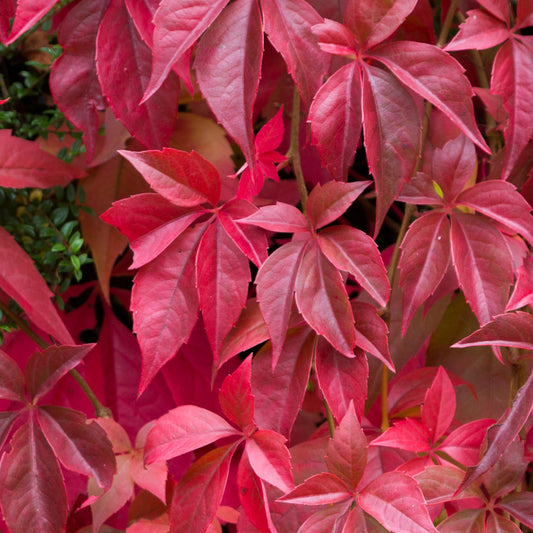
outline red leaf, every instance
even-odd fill
[[[150,81],[143,97],[143,101],[147,100],[159,89],[170,72],[173,66],[213,22],[228,2],[228,0],[163,0],[155,14],[153,22],[155,26],[153,38],[153,63]]]
[[[511,296],[506,307],[506,311],[512,311],[533,303],[533,259],[529,254],[524,260],[523,264],[517,269],[517,279]]]
[[[92,0],[84,0],[71,9],[61,24],[58,35],[58,41],[63,49],[63,53],[52,65],[49,83],[54,100],[70,122],[83,132],[83,139],[86,147],[88,160],[92,159],[95,152],[98,130],[100,125],[98,111],[105,109],[106,105],[97,75],[95,57],[97,31],[108,4],[108,0],[100,0],[96,3]]]
[[[521,528],[513,522],[507,518],[492,511],[487,517],[485,527],[485,531],[488,533],[521,533]]]
[[[383,434],[372,440],[371,445],[382,446],[386,446],[419,453],[425,452],[429,452],[431,449],[430,435],[426,426],[417,420],[408,418],[395,423],[393,427],[388,428]]]
[[[162,151],[151,150],[140,152],[119,151],[143,176],[153,189],[177,206],[192,207],[208,202],[215,206],[220,198],[220,179],[217,171],[213,165],[197,153],[193,151],[190,153],[165,147]]]
[[[479,183],[474,186],[463,191],[456,199],[456,204],[468,206],[485,215],[499,222],[516,233],[520,233],[529,243],[533,245],[533,219],[530,205],[511,183],[500,181],[492,180]]]
[[[429,532],[433,533],[437,532],[428,513],[422,493],[414,479],[399,472],[390,472],[382,475],[367,485],[359,495],[358,501],[361,508],[374,517],[382,525],[388,530],[414,533]]]
[[[511,258],[502,235],[491,223],[478,216],[454,212],[452,216],[451,233],[452,256],[458,279],[465,296],[481,325],[488,323],[494,316],[503,312],[506,305],[510,286],[513,278]]]
[[[343,214],[370,183],[369,181],[365,181],[348,183],[335,181],[329,181],[323,185],[317,184],[310,193],[306,207],[306,212],[309,219],[314,228],[318,229],[334,221]]]
[[[223,495],[227,480],[231,460],[235,451],[235,445],[228,445],[213,450],[204,455],[189,468],[174,490],[170,511],[170,519],[171,531],[178,531],[182,533],[196,533],[206,530],[213,520]]]
[[[270,430],[257,430],[251,437],[246,440],[246,452],[251,466],[254,471],[260,478],[277,487],[285,493],[288,492],[294,488],[294,484],[291,471],[290,454],[285,444],[286,440],[282,435]]]
[[[303,483],[299,485],[287,494],[277,500],[281,502],[309,505],[329,505],[349,499],[353,499],[353,494],[347,485],[338,477],[330,473],[324,472],[309,478]]]
[[[333,347],[347,357],[354,357],[353,351],[355,344],[355,332],[353,315],[343,281],[339,272],[328,260],[317,245],[311,244],[306,250],[296,277],[295,288],[295,299],[300,312],[310,326],[320,335],[324,336]]]
[[[483,510],[475,509],[464,509],[455,513],[439,524],[439,533],[455,533],[459,531],[466,533],[486,533],[485,524],[485,514]]]
[[[20,412],[6,411],[0,411],[0,447],[3,446],[10,432],[12,427]]]
[[[309,119],[314,144],[318,145],[318,147],[323,165],[327,167],[333,179],[345,179],[354,156],[360,137],[362,122],[362,115],[361,100],[362,90],[360,68],[356,62],[352,62],[337,70],[320,88],[313,99],[309,112]]]
[[[413,174],[420,149],[421,117],[413,95],[393,76],[385,70],[365,64],[363,71],[363,93],[364,139],[369,167],[376,184],[377,206],[375,234],[378,232],[390,206],[397,198],[403,186]]]
[[[250,430],[255,426],[254,421],[254,399],[251,388],[251,373],[252,357],[248,356],[234,372],[226,377],[223,382],[219,392],[219,399],[222,410],[224,414],[228,419],[246,432]]]
[[[254,213],[243,219],[239,220],[240,223],[255,225],[270,231],[288,233],[293,233],[310,231],[309,222],[300,210],[293,206],[285,203],[278,202],[274,205],[264,206]]]
[[[250,272],[248,260],[242,253],[224,229],[218,218],[206,231],[199,245],[196,262],[196,283],[198,290],[198,296],[206,330],[213,352],[216,364],[220,355],[224,339],[235,324],[246,303],[250,278]]]
[[[332,54],[350,57],[355,57],[357,46],[355,35],[345,26],[337,21],[325,18],[323,23],[317,24],[312,27],[313,34],[317,35],[320,48],[325,52]]]
[[[359,229],[349,226],[344,225],[327,228],[320,233],[318,240],[320,249],[330,262],[337,268],[353,275],[358,283],[381,305],[385,306],[389,298],[390,292],[390,286],[382,259],[376,244],[373,239]]]
[[[530,47],[517,39],[512,39],[502,45],[495,57],[492,71],[491,92],[503,96],[505,110],[509,113],[509,124],[504,133],[506,149],[502,178],[507,179],[518,160],[518,158],[533,134],[533,114],[531,108],[527,103],[533,96],[532,88],[533,54]]]
[[[140,103],[147,84],[148,73],[152,59],[151,51],[141,38],[125,7],[123,0],[112,0],[101,22],[97,36],[96,67],[103,93],[108,99],[115,114],[131,133],[146,147],[158,149],[168,144],[177,112],[179,81],[174,75],[165,82],[154,96],[147,102]]]
[[[54,451],[56,456],[66,468],[94,478],[100,487],[105,490],[110,489],[116,469],[115,457],[110,443],[103,429],[93,421],[89,425],[84,414],[58,406],[45,406],[38,409],[38,418],[39,424],[48,442]]]
[[[272,0],[261,5],[265,30],[272,44],[283,57],[289,72],[295,81],[304,102],[308,106],[319,87],[326,72],[328,64],[327,56],[320,50],[316,38],[311,30],[312,26],[323,21],[320,15],[304,0]]]
[[[428,429],[431,440],[435,443],[443,436],[451,424],[454,417],[456,406],[455,390],[445,370],[440,366],[430,388],[427,390],[421,412],[422,421]]]
[[[187,231],[177,239],[158,257],[139,271],[134,280],[131,307],[133,313],[134,331],[137,334],[143,357],[143,368],[139,390],[141,394],[162,366],[175,355],[179,349],[188,339],[196,321],[198,306],[198,300],[195,282],[194,261],[198,244],[205,229],[205,225],[198,225]]]
[[[328,444],[327,453],[325,459],[329,472],[337,476],[349,486],[354,493],[359,482],[364,472],[367,460],[367,441],[356,415],[353,403],[351,401],[348,409],[340,422]]]
[[[335,418],[340,421],[345,415],[349,407],[349,403],[353,400],[357,416],[361,417],[364,412],[364,405],[367,395],[368,363],[365,356],[360,350],[356,350],[356,355],[352,358],[347,358],[335,350],[322,339],[318,339],[315,362],[317,379],[321,390]]]
[[[0,187],[22,188],[29,187],[47,188],[59,185],[65,185],[75,179],[83,178],[86,173],[40,149],[38,143],[12,136],[10,130],[2,129],[0,133]]]
[[[506,495],[498,502],[497,507],[507,512],[522,523],[530,528],[533,528],[533,492],[514,492],[516,493]]]
[[[0,349],[0,398],[15,401],[24,402],[24,379],[20,370],[15,361]]]
[[[417,0],[401,0],[392,3],[386,0],[378,0],[366,5],[356,0],[349,0],[347,4],[344,19],[345,24],[353,31],[361,48],[369,48],[378,44],[388,38],[403,23],[405,19],[413,10],[417,4]]]
[[[17,431],[11,443],[11,452],[3,455],[0,465],[0,501],[4,517],[12,533],[27,533],[29,524],[35,533],[55,533],[66,530],[67,502],[63,478],[54,454],[39,428],[31,420]]]
[[[252,118],[253,107],[259,82],[263,48],[263,35],[260,11],[256,0],[238,0],[227,6],[206,32],[199,44],[194,65],[200,90],[207,100],[218,121],[240,146],[247,161],[251,168],[255,168],[255,148]]]
[[[87,344],[78,346],[51,346],[42,351],[38,351],[33,354],[28,361],[25,370],[26,387],[32,399],[35,400],[43,396],[64,376],[71,370],[76,367],[87,354],[96,345],[92,344]]]
[[[528,313],[519,311],[512,313],[506,313],[501,315],[495,316],[493,320],[485,325],[481,328],[453,345],[451,346],[458,348],[474,346],[507,346],[529,350],[533,350],[533,317]]]
[[[173,409],[158,419],[148,435],[145,446],[145,463],[149,464],[159,461],[167,460],[204,446],[224,437],[239,436],[241,433],[218,415],[207,410],[193,405],[184,405]]]
[[[359,530],[346,530],[348,514],[351,505],[351,501],[343,501],[339,503],[329,505],[311,515],[302,525],[299,531],[304,531],[307,533],[341,533],[345,531],[350,531],[350,533],[359,533]]]
[[[399,265],[400,271],[400,285],[402,289],[402,333],[405,334],[408,326],[418,309],[433,293],[443,278],[448,266],[450,255],[450,223],[444,213],[435,211],[425,214],[411,224],[401,245],[402,253]]]
[[[372,50],[371,56],[384,64],[397,76],[400,81],[444,112],[446,116],[460,128],[475,144],[490,154],[490,150],[481,136],[475,121],[471,99],[473,92],[460,64],[448,54],[433,45],[411,41],[385,43]]]
[[[18,0],[16,13],[12,28],[7,41],[3,44],[9,45],[19,38],[22,34],[28,30],[44,16],[57,2],[57,0]]]

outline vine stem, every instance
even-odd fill
[[[297,185],[300,196],[303,212],[306,213],[306,205],[308,197],[308,193],[301,164],[299,145],[300,121],[300,96],[297,88],[295,85],[293,92],[293,100],[291,122],[291,129],[289,155],[296,178]]]
[[[332,437],[334,436],[335,428],[335,423],[333,415],[330,407],[325,398],[324,397],[323,401],[325,409],[328,426],[330,435]]]
[[[112,418],[112,413],[110,409],[102,405],[86,381],[77,370],[73,369],[69,371],[71,375],[78,383],[87,396],[93,406],[96,416],[102,418]],[[16,324],[18,328],[22,331],[43,350],[51,346],[51,345],[34,332],[23,319],[11,311],[7,305],[0,301],[0,311]]]

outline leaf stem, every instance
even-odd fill
[[[328,426],[330,435],[332,437],[334,436],[335,428],[335,423],[333,415],[331,410],[327,401],[324,396],[323,401],[325,409]]]
[[[308,197],[308,193],[301,164],[299,145],[300,121],[300,96],[298,90],[295,85],[293,93],[293,99],[291,123],[291,131],[289,152],[292,165],[296,178],[297,185],[301,200],[302,208],[305,215],[306,209],[306,205]]]

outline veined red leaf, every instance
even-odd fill
[[[485,530],[488,533],[521,533],[521,528],[516,524],[514,522],[503,516],[494,512],[492,512],[486,517]]]
[[[463,509],[453,514],[449,517],[439,524],[439,533],[455,533],[459,531],[466,533],[486,533],[485,522],[485,514],[483,510],[475,509]]]
[[[352,489],[354,493],[359,482],[364,472],[367,460],[367,440],[362,430],[356,415],[353,402],[350,402],[348,409],[337,427],[333,436],[329,441],[325,461],[328,467],[329,472],[337,476]]]
[[[256,276],[257,296],[260,308],[272,340],[273,352],[272,364],[275,368],[285,338],[292,306],[294,290],[298,271],[308,243],[300,241],[292,241],[280,247],[268,257]]]
[[[342,533],[346,531],[348,513],[352,503],[350,500],[337,503],[331,504],[321,509],[314,513],[308,518],[305,521],[298,530],[298,533]],[[355,533],[361,533],[358,531],[353,531]],[[347,530],[352,533],[351,529]]]
[[[41,428],[47,440],[57,457],[66,468],[94,478],[98,485],[105,490],[110,488],[113,480],[113,476],[116,470],[116,462],[112,447],[103,429],[94,422],[88,423],[84,414],[60,406],[45,406],[39,408],[37,417]]]
[[[323,472],[309,478],[295,488],[277,500],[288,503],[311,505],[329,505],[349,499],[353,498],[353,494],[350,489],[340,478],[333,474],[327,472]]]
[[[507,346],[529,350],[533,350],[533,316],[528,313],[520,311],[511,313],[507,313],[495,316],[493,320],[468,336],[455,343],[452,347],[459,348],[475,346]]]
[[[154,190],[176,205],[186,207],[193,207],[209,201],[215,207],[220,198],[220,178],[214,166],[193,150],[191,153],[165,147],[162,151],[150,150],[142,152],[133,152],[120,150],[119,153],[124,157],[139,171]]]
[[[445,370],[440,366],[431,386],[427,391],[425,396],[424,403],[421,409],[421,417],[428,430],[431,440],[436,443],[445,433],[451,424],[455,414],[456,405],[455,390]]]
[[[75,179],[83,178],[86,173],[77,168],[40,149],[36,142],[27,140],[12,136],[10,130],[2,129],[0,133],[0,186],[4,187],[21,188],[31,187],[46,188],[52,187],[57,185],[64,186]]]
[[[512,293],[506,307],[506,311],[511,311],[533,303],[533,259],[529,254],[524,260],[523,264],[517,269],[517,279]]]
[[[170,508],[170,521],[171,531],[183,533],[196,533],[207,530],[214,518],[221,501],[226,485],[230,464],[237,445],[233,444],[214,449],[201,457],[190,467],[175,488]]]
[[[471,98],[474,94],[470,84],[464,75],[462,66],[451,56],[435,46],[424,43],[411,41],[385,43],[373,49],[369,55],[386,65],[400,81],[444,112],[467,136],[485,152],[490,153],[490,150],[479,132],[474,116]]]
[[[116,115],[131,133],[147,148],[158,149],[168,145],[174,124],[177,111],[179,88],[179,83],[175,74],[166,80],[157,93],[149,101],[140,103],[148,82],[148,75],[152,59],[152,54],[148,46],[144,43],[128,13],[123,0],[112,0],[100,24],[97,37],[96,66],[99,80],[103,91]],[[124,75],[127,71],[131,75]]]
[[[253,359],[252,389],[255,400],[254,418],[258,428],[274,430],[288,438],[304,399],[312,363],[316,335],[307,325],[288,331],[281,353],[274,370],[272,370],[272,350],[267,346],[263,347]]]
[[[15,401],[24,402],[24,379],[19,367],[15,361],[10,356],[0,349],[0,398]]]
[[[216,365],[220,355],[224,339],[237,321],[242,310],[245,306],[248,292],[248,284],[251,279],[248,259],[243,254],[227,233],[218,219],[208,227],[199,244],[196,262],[196,283],[198,290],[198,297],[206,330],[213,352]]]
[[[19,415],[21,411],[2,411],[0,414],[0,447],[4,446],[4,444],[8,436],[15,421]]]
[[[38,399],[51,390],[54,385],[65,375],[79,364],[84,357],[94,348],[95,344],[86,344],[77,346],[55,345],[50,346],[41,352],[37,351],[31,356],[26,365],[25,370],[26,387],[30,396],[33,400]]]
[[[326,73],[329,61],[325,53],[320,50],[317,40],[311,30],[312,26],[322,22],[320,15],[304,0],[271,0],[261,4],[264,27],[274,48],[282,55],[289,71],[295,81],[304,102],[308,107],[316,92],[321,85],[323,77]]]
[[[370,445],[375,446],[386,446],[419,453],[424,452],[429,452],[431,448],[430,436],[425,425],[419,421],[414,419],[407,418],[397,422],[391,427],[386,430],[382,435],[371,441]]]
[[[349,407],[351,401],[354,402],[355,410],[358,417],[364,416],[364,405],[367,395],[368,363],[363,351],[356,349],[354,358],[348,358],[336,351],[323,339],[319,338],[316,350],[315,362],[316,368],[316,374],[319,386],[336,420],[342,420]]]
[[[218,415],[205,409],[192,405],[184,405],[173,409],[158,419],[146,438],[145,449],[145,463],[148,464],[173,458],[211,443],[221,438],[241,435],[240,431],[235,428]]]
[[[254,213],[245,218],[239,220],[239,223],[256,225],[270,231],[288,233],[295,233],[305,231],[310,231],[309,223],[301,211],[297,208],[291,205],[282,202],[278,202],[274,205],[264,206]]]
[[[465,190],[457,197],[456,204],[470,207],[499,222],[514,231],[521,234],[533,246],[533,218],[530,205],[511,183],[498,180],[481,182],[472,187]]]
[[[254,398],[251,388],[251,373],[252,357],[248,356],[233,373],[228,375],[223,382],[219,392],[219,399],[220,405],[225,416],[232,422],[241,428],[245,432],[250,430],[254,425]]]
[[[248,164],[253,170],[255,166],[255,143],[252,120],[253,107],[259,82],[263,48],[263,34],[261,16],[257,0],[238,0],[228,5],[211,25],[202,38],[199,44],[194,65],[200,90],[207,100],[218,121],[240,146]]]
[[[511,258],[501,234],[491,223],[478,216],[455,212],[452,216],[451,233],[451,244],[452,256],[458,279],[465,296],[481,325],[488,323],[494,316],[503,312],[506,306],[509,290],[513,276]]]
[[[417,0],[403,0],[392,2],[385,0],[380,0],[374,1],[367,5],[356,0],[348,0],[344,16],[344,22],[349,29],[354,33],[361,48],[367,49],[380,43],[389,37],[403,23],[405,19],[413,10],[417,4]]]
[[[137,335],[143,358],[143,367],[139,389],[141,394],[162,366],[175,355],[179,349],[188,339],[196,321],[199,306],[195,279],[194,260],[199,242],[205,230],[205,225],[198,225],[185,232],[177,239],[159,256],[139,271],[135,277],[132,293],[131,309],[133,313],[134,331]]]
[[[309,113],[313,143],[317,145],[323,165],[326,166],[334,179],[345,179],[349,168],[352,162],[360,138],[362,123],[362,85],[360,67],[356,61],[342,67],[331,76],[320,88],[312,101]]]
[[[67,514],[67,500],[63,478],[53,451],[45,439],[40,429],[31,420],[18,430],[11,442],[11,451],[3,455],[0,465],[0,499],[3,515],[12,533],[27,533],[29,523],[34,533],[55,533],[65,530]]]
[[[503,96],[505,110],[509,113],[509,124],[504,133],[506,149],[502,178],[507,180],[521,153],[533,135],[533,113],[531,107],[527,103],[533,96],[532,82],[533,62],[533,54],[530,47],[517,39],[513,39],[503,44],[498,51],[493,63],[491,83],[491,92]]]
[[[349,183],[336,181],[329,181],[322,185],[318,184],[314,187],[309,196],[306,208],[307,215],[314,228],[318,229],[334,221],[342,215],[351,205],[360,194],[370,185],[370,181],[353,182]]]
[[[300,312],[308,324],[320,335],[324,336],[333,347],[347,357],[354,357],[353,351],[356,341],[353,315],[344,283],[339,272],[329,261],[317,245],[313,243],[308,246],[304,254],[296,277],[295,288],[295,299]]]
[[[318,38],[318,42],[321,49],[325,52],[332,54],[351,57],[355,57],[357,46],[355,35],[345,26],[337,21],[325,18],[323,23],[317,24],[312,27],[312,31]]]
[[[505,22],[486,11],[481,9],[474,9],[469,11],[465,22],[459,27],[459,31],[443,50],[448,51],[452,51],[473,49],[482,50],[496,46],[500,44],[511,36],[511,33],[508,26]]]
[[[497,507],[507,512],[522,523],[530,528],[533,528],[533,492],[515,492],[505,496],[498,502]]]
[[[285,493],[293,489],[294,485],[291,470],[290,454],[285,444],[286,440],[282,435],[271,430],[260,430],[254,432],[251,437],[246,440],[246,452],[251,466],[254,471],[260,478],[277,487]]]
[[[19,38],[22,34],[28,30],[44,16],[59,0],[17,0],[17,8],[11,31],[7,40],[4,44],[9,45]]]
[[[358,282],[380,305],[385,306],[389,298],[390,292],[390,286],[382,259],[376,244],[372,238],[360,230],[351,226],[341,225],[327,228],[320,232],[318,239],[320,249],[327,258],[337,269],[345,271],[353,275]]]
[[[153,22],[155,26],[153,38],[153,61],[151,77],[142,101],[146,101],[161,87],[174,65],[180,58],[190,48],[217,17],[229,0],[163,0],[156,11]]]
[[[409,533],[438,533],[429,515],[422,493],[414,479],[400,472],[388,472],[380,476],[366,486],[359,494],[358,501],[362,509],[372,516],[387,529],[397,532],[409,531]]]
[[[54,100],[70,122],[83,132],[83,139],[86,147],[88,160],[92,159],[95,152],[99,123],[98,111],[105,109],[106,105],[97,75],[95,59],[96,47],[96,37],[101,20],[110,0],[84,0],[69,11],[59,28],[58,41],[63,49],[63,53],[52,65],[49,83]]]

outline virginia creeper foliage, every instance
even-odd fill
[[[533,1],[523,0],[0,0],[0,210],[7,190],[18,206],[10,220],[26,228],[22,238],[0,226],[0,461],[0,530],[12,533],[110,532],[143,533],[430,533],[516,533],[533,530],[533,316]],[[51,288],[24,247],[48,235],[56,239],[53,250],[70,252],[56,274],[74,269],[77,281],[59,298],[59,282]],[[30,95],[38,85],[47,114],[64,122],[25,122]],[[79,192],[57,210],[42,205],[67,186]]]

